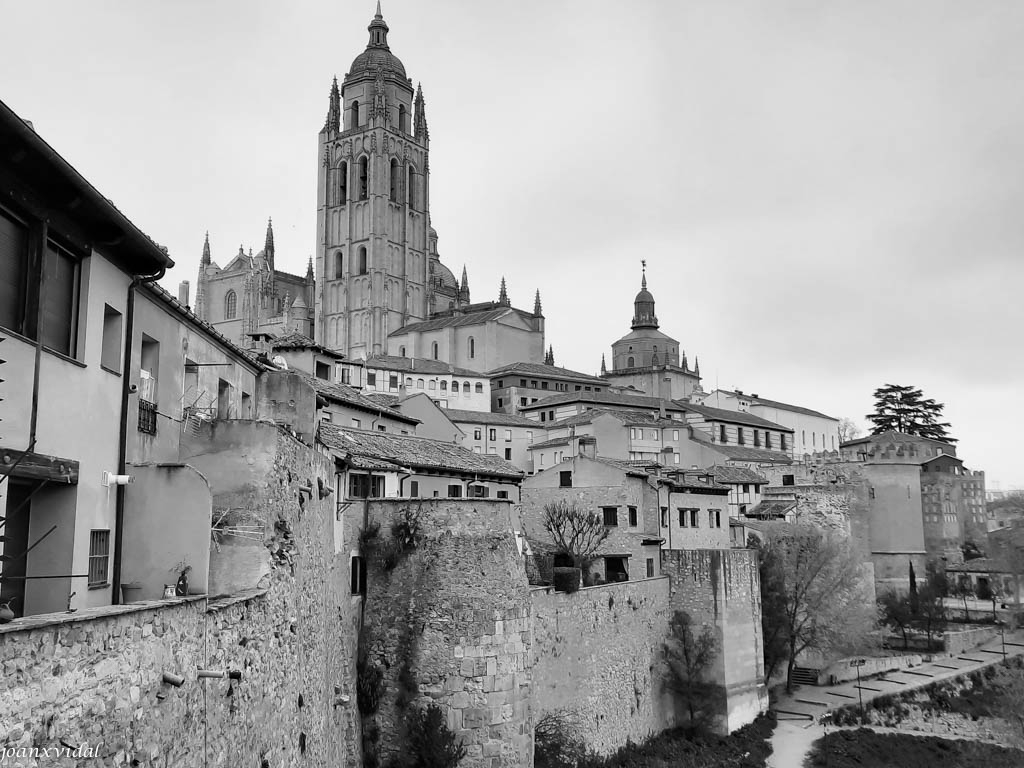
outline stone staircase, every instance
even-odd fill
[[[800,667],[794,667],[791,679],[794,684],[814,686],[818,684],[818,670],[810,668]]]

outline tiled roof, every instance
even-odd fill
[[[446,374],[466,377],[487,378],[484,374],[467,369],[453,366],[445,362],[424,358],[414,358],[386,355],[375,355],[366,359],[364,364],[366,368],[374,368],[386,370],[433,375],[440,374]]]
[[[892,443],[897,442],[926,442],[951,447],[953,445],[944,441],[901,432],[894,430],[890,430],[879,434],[873,434],[860,438],[843,442],[840,445],[841,448],[860,444],[877,442],[879,443],[888,442]]]
[[[767,522],[778,522],[784,519],[786,514],[795,508],[797,504],[795,501],[771,501],[760,503],[751,509],[747,511],[745,519],[749,521],[755,521],[759,524],[752,526],[759,530],[763,530],[760,526]]]
[[[297,374],[313,387],[317,394],[350,407],[370,413],[385,415],[393,419],[414,425],[420,423],[418,419],[413,418],[387,406],[374,401],[346,385],[328,382],[301,371],[294,370],[290,371]]]
[[[679,406],[688,411],[700,414],[708,419],[730,423],[766,428],[791,433],[795,432],[792,428],[786,427],[746,412],[734,411],[690,403],[677,402]]]
[[[526,311],[507,306],[500,306],[496,308],[436,318],[409,324],[391,332],[388,336],[393,336],[416,332],[423,332],[455,327],[483,324],[500,318],[510,313],[516,313],[525,318],[532,320],[533,314]]]
[[[449,419],[457,423],[475,423],[499,426],[514,426],[540,429],[541,425],[537,422],[517,415],[498,412],[486,412],[447,408],[442,411],[446,413]]]
[[[569,439],[564,437],[560,437],[530,444],[527,450],[531,450],[556,446],[561,445],[569,445]]]
[[[720,483],[737,484],[747,483],[748,484],[767,484],[767,479],[753,470],[746,467],[716,465],[702,471],[713,475],[716,481]]]
[[[803,407],[746,394],[727,390],[720,390],[725,394],[731,395],[749,400],[753,404],[762,405],[790,411],[791,412],[833,420],[837,420],[835,418],[814,410]]]
[[[426,438],[352,429],[321,422],[319,433],[320,441],[330,449],[357,462],[374,461],[396,469],[403,467],[451,472],[466,475],[480,475],[488,477],[520,478],[525,474],[509,462],[493,455],[477,454],[460,446]]]
[[[366,394],[363,396],[374,402],[391,408],[401,400],[400,396],[391,394],[374,392]]]
[[[678,412],[684,410],[684,406],[674,402],[644,395],[634,395],[614,393],[605,391],[599,392],[592,392],[580,391],[553,395],[526,406],[520,406],[520,410],[538,410],[568,403],[593,403],[605,405],[618,405],[642,409],[658,410],[663,404],[666,410]]]
[[[171,293],[155,282],[143,282],[142,287],[154,297],[168,305],[172,310],[190,323],[199,328],[234,353],[259,369],[266,368],[256,360],[253,354],[239,347],[222,334],[213,326],[200,318],[188,307],[180,303]]]
[[[525,374],[556,379],[558,378],[584,382],[601,386],[607,386],[607,382],[598,377],[556,366],[530,362],[514,362],[491,371],[486,374],[492,378],[516,374]]]
[[[693,429],[691,435],[692,439],[709,447],[730,459],[741,461],[750,461],[762,463],[785,464],[792,464],[792,459],[784,453],[749,447],[724,444],[712,442],[710,438],[699,429]]]
[[[317,352],[340,359],[344,359],[344,355],[334,351],[316,342],[304,334],[297,332],[292,332],[287,334],[273,338],[270,342],[273,349],[311,349]]]

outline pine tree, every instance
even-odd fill
[[[957,440],[949,436],[948,431],[950,424],[941,420],[945,405],[930,398],[925,399],[920,389],[910,386],[887,384],[874,391],[875,410],[865,417],[875,425],[871,433],[876,435],[889,431],[896,431],[927,438],[953,443]]]

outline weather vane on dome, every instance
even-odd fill
[[[646,261],[644,258],[642,261],[642,287],[646,290]]]

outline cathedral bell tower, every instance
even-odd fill
[[[387,353],[387,335],[408,323],[428,319],[432,296],[429,265],[429,193],[428,134],[422,89],[414,89],[401,61],[390,51],[387,26],[379,6],[370,24],[367,48],[354,59],[339,89],[336,77],[330,90],[326,123],[319,135],[319,156],[315,318],[315,340],[352,358]]]

